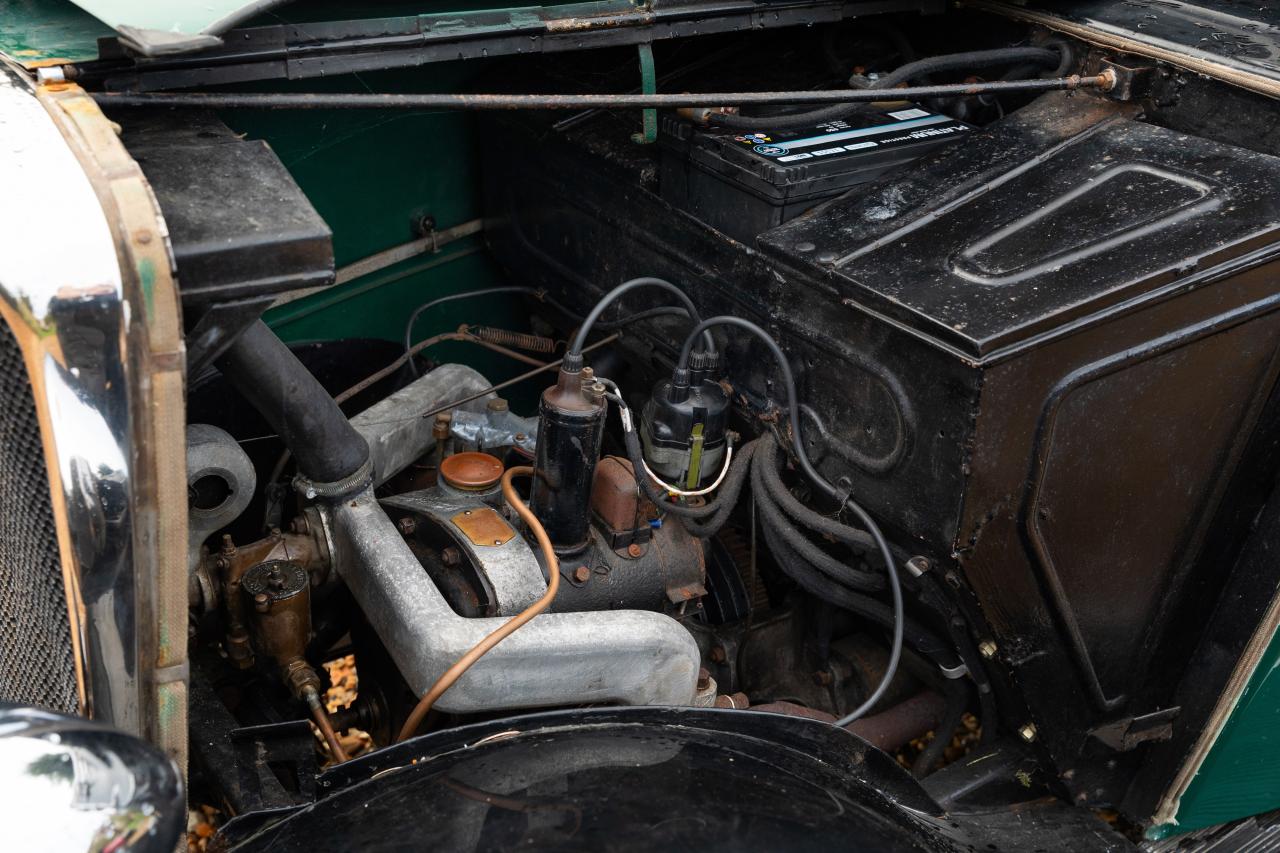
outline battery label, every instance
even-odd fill
[[[885,114],[861,115],[855,119],[834,121],[811,127],[735,136],[734,140],[758,155],[783,163],[842,155],[865,148],[898,146],[928,139],[962,133],[968,130],[968,126],[949,117],[914,108]]]

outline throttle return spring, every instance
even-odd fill
[[[556,343],[553,339],[533,334],[516,332],[492,327],[478,326],[467,329],[470,334],[485,341],[516,349],[549,354],[554,352],[556,348]]]

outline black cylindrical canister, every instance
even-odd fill
[[[547,389],[541,397],[534,480],[530,495],[530,507],[544,527],[557,552],[567,554],[582,550],[588,544],[591,488],[600,452],[606,413],[602,387],[594,383],[590,374],[583,371],[568,372],[561,370],[556,385]]]

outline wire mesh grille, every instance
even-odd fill
[[[0,626],[0,699],[75,714],[78,705],[69,620],[39,425],[28,375],[17,342],[7,325],[0,321]]]

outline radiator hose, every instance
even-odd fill
[[[341,497],[342,484],[351,483],[350,492],[363,486],[362,472],[368,472],[370,453],[365,439],[356,431],[333,398],[272,330],[261,319],[245,330],[215,363],[229,382],[263,417],[297,459],[299,470],[327,497]]]

